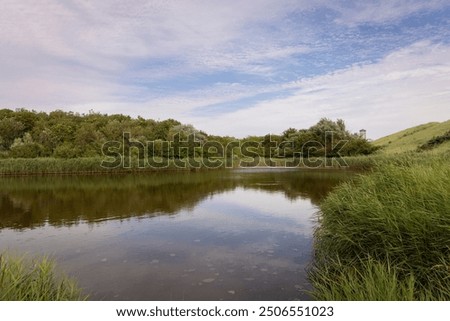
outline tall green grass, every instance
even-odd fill
[[[36,158],[30,159],[20,158],[0,159],[0,176],[15,176],[38,175],[61,174],[111,174],[135,172],[161,171],[172,170],[179,170],[208,169],[208,160],[200,158],[195,158],[197,165],[194,166],[186,160],[177,160],[171,159],[167,160],[167,166],[163,167],[153,167],[141,160],[133,158],[127,168],[120,166],[113,168],[106,168],[101,166],[103,158],[99,157],[92,157],[90,158],[73,158],[69,159],[55,158]],[[421,161],[427,156],[423,153],[413,153],[394,157],[381,154],[378,155],[343,157],[339,159],[333,158],[286,159],[278,158],[273,159],[263,158],[256,159],[248,158],[236,158],[232,159],[218,158],[210,161],[220,161],[221,165],[213,168],[236,167],[287,167],[310,168],[333,168],[357,170],[369,170],[382,164],[392,163],[394,159],[397,164]],[[161,158],[157,162],[162,162]]]
[[[138,166],[138,159],[133,159],[128,169],[120,166],[116,168],[106,168],[101,166],[103,158],[95,157],[92,158],[74,158],[70,159],[50,158],[41,158],[27,159],[23,158],[5,159],[0,159],[0,176],[15,176],[38,175],[61,174],[113,174],[133,172],[163,171],[172,170],[185,170],[208,169],[208,163],[204,160],[200,159],[195,159],[198,165],[193,166],[184,159],[185,165],[170,158],[166,167],[153,167],[148,165],[142,166]],[[261,158],[259,159],[245,159],[247,158],[229,160],[223,159],[216,159],[213,161],[221,161],[221,166],[214,165],[214,168],[234,167],[280,167],[319,168],[329,167],[332,168],[339,168],[341,164],[346,168],[355,169],[371,169],[376,163],[376,158],[364,157],[345,157],[345,162],[341,162],[326,160],[324,158],[294,161],[285,159],[278,159],[270,160]]]
[[[93,157],[89,158],[73,158],[69,159],[53,158],[38,158],[28,159],[22,158],[0,159],[0,176],[14,176],[37,175],[60,174],[112,174],[134,172],[142,172],[166,170],[189,170],[194,169],[186,162],[186,166],[175,164],[174,160],[169,160],[167,167],[152,167],[148,165],[143,166],[139,166],[140,162],[136,158],[131,160],[129,168],[121,166],[114,168],[107,168],[101,166],[103,158],[99,157]],[[202,163],[199,168],[205,168]]]
[[[100,172],[106,171],[100,166],[101,162],[101,158],[80,158],[68,159],[46,158],[24,159],[17,158],[19,159],[0,159],[0,175],[6,176],[11,175],[45,174],[49,174],[56,173],[61,174],[83,172],[89,173]]]
[[[405,158],[378,165],[375,171],[368,175],[360,176],[352,182],[343,184],[328,196],[321,205],[320,225],[316,231],[315,252],[315,262],[310,274],[315,290],[313,294],[317,299],[352,300],[450,300],[450,161],[444,156],[431,156],[425,159]]]
[[[0,300],[17,301],[51,301],[74,300],[83,300],[87,298],[82,295],[80,290],[74,281],[63,276],[57,276],[55,272],[55,267],[53,262],[46,258],[39,260],[28,260],[4,254],[0,256]]]

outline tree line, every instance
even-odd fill
[[[262,156],[280,157],[311,156],[348,156],[374,153],[376,149],[369,141],[357,134],[351,133],[346,129],[344,121],[339,119],[335,121],[323,117],[317,124],[307,129],[289,128],[279,135],[269,134],[262,136],[249,136],[240,140],[230,136],[220,136],[210,135],[193,127],[173,119],[161,120],[145,119],[141,117],[134,118],[126,115],[118,114],[109,115],[93,112],[82,114],[58,110],[47,113],[20,109],[0,109],[0,158],[32,158],[43,157],[66,158],[93,157],[102,156],[102,148],[105,143],[113,141],[118,142],[118,148],[134,147],[136,142],[152,142],[152,146],[157,148],[167,142],[174,144],[181,141],[189,141],[188,137],[194,137],[193,142],[197,148],[213,142],[224,146],[234,141],[251,146],[253,153]],[[214,156],[215,149],[196,148],[187,150],[172,148],[160,156],[171,158],[181,158],[189,156],[207,157]]]

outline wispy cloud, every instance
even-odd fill
[[[2,49],[0,54],[1,80],[8,85],[1,90],[3,104],[28,104],[32,101],[37,105],[72,104],[77,99],[81,102],[96,102],[87,88],[95,89],[97,83],[100,96],[109,101],[118,90],[127,93],[135,82],[150,82],[165,78],[174,78],[193,73],[210,73],[220,70],[231,69],[246,73],[266,74],[275,68],[264,62],[287,59],[292,54],[304,52],[308,49],[302,45],[286,45],[286,40],[276,36],[277,32],[265,32],[267,24],[278,24],[289,11],[303,4],[295,1],[282,1],[278,3],[266,0],[261,1],[257,7],[240,1],[192,1],[188,2],[142,1],[89,1],[63,2],[47,0],[37,3],[33,1],[5,1],[0,12],[0,42]],[[44,90],[40,95],[34,96],[34,79],[41,79],[46,88],[54,86],[54,90]],[[52,91],[58,90],[60,95],[50,95]],[[21,99],[26,91],[29,99]],[[61,95],[67,99],[58,100]]]
[[[334,2],[329,2],[329,7],[338,12],[338,16],[335,21],[344,24],[353,26],[361,24],[374,23],[376,24],[394,22],[405,18],[411,15],[439,9],[449,5],[448,1],[442,0],[432,0],[428,1],[414,0],[370,0],[368,1],[356,1]]]
[[[392,53],[376,64],[358,65],[332,73],[303,80],[285,85],[289,89],[298,88],[293,94],[286,98],[264,101],[249,108],[222,115],[208,120],[199,118],[187,120],[197,124],[202,124],[203,129],[220,134],[225,134],[230,131],[242,135],[252,134],[279,133],[288,127],[307,128],[323,117],[344,118],[353,132],[366,127],[370,136],[374,138],[399,129],[429,121],[450,118],[450,110],[447,105],[450,100],[450,90],[447,83],[450,78],[450,64],[447,58],[450,54],[450,45],[437,45],[424,41]]]
[[[2,0],[0,15],[0,107],[24,107],[46,110],[58,108],[86,112],[90,109],[110,113],[124,113],[156,118],[175,118],[211,132],[230,135],[263,134],[267,132],[279,132],[290,126],[301,127],[309,126],[323,116],[345,118],[353,128],[367,127],[374,137],[399,128],[431,119],[430,110],[443,119],[447,115],[442,103],[449,97],[444,85],[448,76],[447,56],[450,39],[449,3],[442,0],[346,1],[260,0],[256,2],[232,0],[149,1],[139,0],[88,1],[26,0],[20,1]]]

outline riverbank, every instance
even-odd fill
[[[421,154],[414,157],[405,155],[383,162],[378,163],[370,174],[361,176],[349,183],[345,183],[329,194],[322,204],[318,227],[315,233],[315,260],[310,272],[310,279],[315,289],[312,294],[317,300],[450,300],[450,163],[448,153],[439,155],[433,154]]]
[[[128,166],[109,167],[101,164],[105,159],[98,157],[93,157],[89,158],[72,158],[68,159],[54,158],[40,158],[28,159],[20,158],[0,159],[0,176],[21,176],[44,175],[88,175],[111,174],[118,174],[142,172],[150,172],[166,170],[193,170],[206,168],[202,162],[197,162],[198,166],[193,166],[188,163],[184,165],[180,161],[168,160],[159,161],[165,166],[155,166],[143,165],[136,159],[132,160]]]
[[[15,257],[4,253],[0,255],[0,301],[49,301],[84,300],[88,297],[83,296],[75,281],[63,276],[57,276],[54,262],[46,258],[29,260],[23,257]]]
[[[0,177],[11,176],[54,175],[83,175],[116,174],[163,171],[186,170],[194,171],[199,170],[230,168],[245,168],[268,167],[280,168],[335,169],[368,170],[372,168],[378,164],[388,162],[392,157],[380,155],[374,155],[372,156],[360,156],[337,158],[283,159],[283,158],[268,159],[262,158],[236,158],[232,159],[218,158],[212,158],[208,159],[204,158],[186,159],[159,159],[155,161],[160,165],[145,163],[142,160],[132,159],[127,166],[108,167],[103,163],[105,159],[99,157],[85,158],[72,158],[68,159],[56,158],[36,158],[32,159],[18,158],[0,159]]]

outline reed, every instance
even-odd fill
[[[407,299],[450,299],[450,163],[447,156],[429,156],[425,159],[412,158],[407,156],[377,165],[375,170],[368,175],[361,175],[351,182],[345,183],[328,195],[321,205],[318,228],[315,233],[315,262],[310,275],[316,290],[313,295],[319,299],[353,300],[358,299],[374,300]],[[372,295],[368,291],[374,288],[369,284],[386,284],[385,290]],[[389,288],[397,294],[392,296],[386,294]],[[358,296],[354,289],[360,288]]]
[[[60,175],[95,174],[110,174],[142,172],[148,172],[170,170],[188,170],[197,169],[192,167],[187,161],[184,166],[181,162],[176,163],[173,159],[167,160],[167,166],[163,167],[153,167],[143,163],[142,160],[132,159],[128,167],[120,166],[113,168],[102,167],[101,164],[104,159],[99,157],[92,157],[88,158],[73,158],[69,159],[55,158],[40,158],[28,159],[24,158],[6,159],[0,159],[0,176],[16,176],[39,175],[47,175],[56,174]],[[199,170],[206,167],[200,162]]]
[[[64,276],[57,276],[55,272],[55,263],[47,258],[36,260],[28,260],[23,257],[13,257],[7,254],[2,254],[0,257],[0,300],[17,301],[49,301],[84,300],[88,298],[82,295],[81,291],[74,281]]]
[[[413,273],[406,273],[388,261],[386,262],[380,262],[370,257],[362,259],[358,259],[352,264],[345,263],[338,259],[333,260],[326,265],[314,272],[312,276],[312,281],[314,285],[313,297],[319,300],[336,301],[346,300],[357,301],[389,301],[436,300],[448,300],[449,296],[448,290],[444,284],[433,291],[423,286],[416,278]]]

